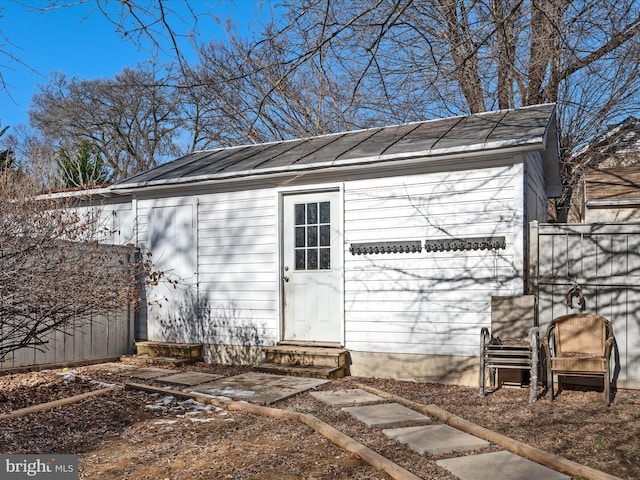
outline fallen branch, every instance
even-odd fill
[[[91,397],[104,394],[119,388],[121,387],[116,385],[117,386],[112,386],[65,398],[16,410],[0,415],[0,420],[21,417],[31,413],[39,412],[74,403],[76,403]]]
[[[363,384],[357,384],[358,387],[381,397],[404,405],[423,414],[436,418],[440,421],[453,427],[497,445],[506,450],[540,464],[575,477],[583,478],[587,480],[621,480],[620,478],[580,464],[529,445],[488,429],[475,424],[448,412],[435,405],[424,405]]]
[[[221,399],[165,389],[142,384],[126,383],[125,388],[133,389],[193,399],[201,403],[210,404],[231,411],[243,411],[258,415],[281,419],[295,420],[305,424],[335,444],[346,450],[355,454],[364,461],[376,468],[383,469],[393,480],[421,480],[420,478],[331,426],[312,415],[242,402]]]

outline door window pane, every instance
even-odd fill
[[[310,270],[317,270],[318,268],[318,249],[308,249],[307,252],[307,269]]]
[[[295,225],[304,225],[305,223],[305,204],[296,204],[295,207],[295,212],[294,216],[295,220]]]
[[[319,245],[322,246],[330,246],[330,226],[328,225],[321,225],[320,228]]]
[[[305,232],[305,227],[295,227],[295,246],[296,248],[305,247],[306,245]]]
[[[321,248],[320,251],[319,268],[322,269],[329,269],[331,268],[330,261],[330,249],[328,248]]]
[[[298,249],[296,250],[295,251],[295,269],[298,270],[302,270],[306,269],[305,253],[306,253],[304,249]]]
[[[316,203],[310,203],[308,204],[307,205],[307,224],[314,224],[318,223],[318,204]]]
[[[321,202],[319,205],[319,223],[330,223],[330,202]]]
[[[314,247],[318,246],[318,227],[316,226],[308,226],[307,229],[307,246],[310,247]]]

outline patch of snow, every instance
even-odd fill
[[[160,425],[169,424],[169,425],[177,423],[177,420],[160,420],[153,423],[156,425]]]
[[[214,398],[218,398],[211,395],[207,394],[203,392],[192,391],[188,394],[195,395],[205,397]]]
[[[89,383],[96,385],[102,388],[108,388],[114,386],[115,386],[115,384],[107,383],[94,380],[90,380]]]
[[[236,390],[229,387],[226,387],[222,390],[214,388],[205,390],[207,393],[214,394],[220,394],[224,396],[232,397],[248,398],[256,396],[256,391],[246,390]]]
[[[65,381],[74,380],[77,378],[77,372],[73,370],[64,370],[61,372],[56,372],[56,375],[63,377]]]
[[[193,391],[188,393],[199,396],[216,399],[224,401],[232,401],[232,398],[224,396],[211,394],[202,392]]]

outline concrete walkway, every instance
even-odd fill
[[[345,411],[371,428],[381,428],[384,434],[402,443],[422,455],[426,454],[450,457],[435,461],[436,464],[462,480],[540,480],[570,480],[570,477],[506,451],[490,452],[481,452],[490,446],[489,442],[443,424],[434,422],[428,417],[403,406],[359,389],[346,390],[311,392],[312,396],[320,401]],[[464,453],[464,456],[451,457],[451,454]]]

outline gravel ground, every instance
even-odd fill
[[[105,394],[89,398],[77,403],[16,418],[0,420],[0,453],[78,453],[81,479],[301,479],[388,479],[386,474],[332,443],[306,426],[296,422],[263,417],[239,411],[230,412],[219,408],[134,390],[117,389]],[[552,402],[544,398],[529,406],[527,389],[503,388],[485,397],[478,397],[476,388],[375,379],[348,377],[319,387],[332,390],[353,388],[368,385],[419,403],[436,405],[469,421],[555,454],[624,479],[640,479],[640,391],[618,391],[611,407],[606,407],[599,392],[564,391]],[[119,374],[121,364],[105,365],[0,376],[0,414],[130,380]],[[272,405],[278,408],[310,413],[422,478],[452,480],[452,476],[434,463],[443,456],[420,455],[388,438],[379,430],[369,428],[337,408],[325,406],[306,392]],[[182,370],[195,370],[229,376],[245,372],[246,368],[198,364]],[[481,452],[499,449],[492,445]]]

